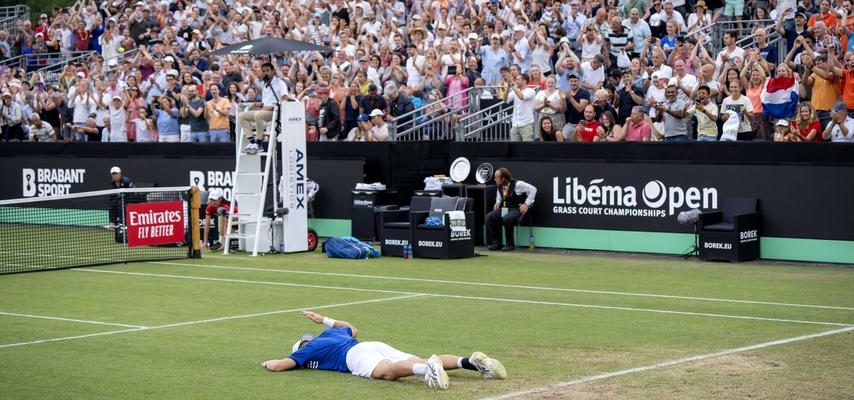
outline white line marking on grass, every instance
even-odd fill
[[[92,324],[115,326],[127,328],[144,328],[146,326],[117,323],[87,320],[76,319],[57,317],[26,314],[19,313],[5,312],[0,311],[0,315],[41,319],[62,321]]]
[[[89,334],[74,336],[62,337],[24,342],[5,344],[0,345],[0,348],[18,347],[21,346],[30,345],[53,342],[80,339],[92,337],[111,335],[115,334],[140,331],[150,329],[152,328],[138,328],[136,329],[131,329],[112,331]]]
[[[679,365],[707,359],[745,352],[822,337],[834,335],[847,332],[854,330],[854,326],[847,327],[823,332],[767,342],[706,354],[688,357],[646,366],[632,368],[590,376],[531,389],[509,393],[493,397],[488,397],[481,400],[503,400],[540,393],[544,391],[552,390],[615,377],[653,370],[667,368]]]
[[[260,281],[236,279],[202,277],[181,275],[131,272],[84,268],[71,271],[105,273],[137,276],[197,280],[231,283],[282,286],[321,289],[341,290],[410,295],[419,295],[448,298],[525,304],[546,305],[598,309],[680,315],[764,321],[834,326],[853,326],[850,324],[816,321],[774,318],[693,312],[666,310],[584,304],[553,302],[518,299],[508,299],[488,297],[443,294],[424,292],[415,292],[330,286],[324,285],[299,284],[282,282]]]
[[[568,292],[592,294],[626,296],[658,298],[713,302],[748,304],[825,309],[854,311],[854,307],[819,305],[773,302],[686,296],[625,292],[594,290],[548,287],[480,282],[447,280],[386,276],[366,275],[342,273],[320,272],[272,269],[215,265],[205,265],[171,262],[148,262],[153,264],[171,265],[213,269],[222,269],[284,273],[358,278],[405,281],[465,285],[519,289]]]
[[[367,300],[310,307],[296,308],[266,312],[239,315],[192,321],[162,325],[122,330],[104,332],[82,335],[63,337],[0,345],[0,349],[4,348],[71,340],[133,332],[148,331],[176,327],[209,323],[230,320],[242,319],[279,314],[297,312],[307,310],[314,310],[366,304],[406,299],[423,296],[419,294],[410,295],[387,298]]]

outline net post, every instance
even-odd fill
[[[189,223],[191,234],[190,258],[201,258],[200,243],[200,231],[199,233],[200,222],[199,211],[201,207],[201,199],[200,190],[197,186],[193,186],[189,189],[190,205],[190,219]]]

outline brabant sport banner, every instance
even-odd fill
[[[185,224],[184,205],[183,201],[165,201],[163,202],[152,202],[128,204],[126,208],[126,222],[128,247],[180,243],[184,241],[184,228]]]

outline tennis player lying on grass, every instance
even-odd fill
[[[355,338],[359,330],[347,321],[337,321],[310,311],[303,311],[302,315],[316,323],[325,325],[328,329],[316,337],[306,334],[293,345],[291,354],[283,359],[265,361],[262,365],[269,371],[278,372],[298,368],[304,368],[345,372],[368,378],[390,380],[416,375],[423,376],[428,387],[434,389],[448,389],[449,380],[445,370],[461,368],[480,372],[485,378],[506,379],[506,371],[502,363],[479,352],[474,352],[469,358],[450,355],[433,355],[427,360],[400,351],[382,342],[358,342]]]

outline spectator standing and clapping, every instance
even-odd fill
[[[211,99],[204,103],[204,115],[207,121],[209,131],[210,141],[216,143],[228,143],[230,140],[230,117],[233,115],[232,102],[225,98],[220,96],[220,90],[218,85],[213,84],[209,86],[208,92],[211,96]],[[230,86],[237,85],[233,82]]]
[[[521,74],[516,77],[515,84],[509,92],[506,102],[513,105],[513,110],[511,120],[510,141],[534,141],[534,136],[533,128],[534,120],[534,114],[535,94],[534,90],[528,87],[529,79],[527,74]]]

